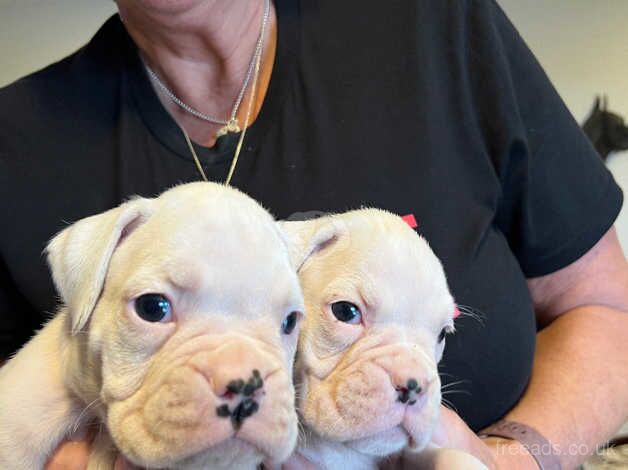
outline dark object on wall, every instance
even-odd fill
[[[594,106],[589,116],[582,126],[583,130],[592,142],[594,146],[605,162],[610,152],[621,150],[628,150],[628,126],[624,125],[624,120],[620,115],[607,111],[607,98],[604,96],[600,107],[600,97],[598,96],[595,100]]]

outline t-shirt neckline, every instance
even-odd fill
[[[267,132],[276,123],[272,116],[277,116],[284,99],[295,69],[295,59],[300,37],[299,31],[300,13],[298,3],[293,0],[274,0],[277,18],[277,41],[272,73],[264,101],[255,121],[247,128],[241,155],[255,150]],[[179,157],[193,162],[193,158],[179,127],[162,104],[154,90],[135,45],[124,29],[128,44],[125,70],[132,95],[143,122],[158,141]],[[231,133],[219,138],[213,147],[209,148],[193,143],[194,149],[204,166],[223,164],[231,159],[239,137],[240,133]]]

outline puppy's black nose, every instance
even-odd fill
[[[246,397],[254,395],[255,392],[263,387],[264,383],[259,371],[256,369],[252,371],[252,375],[246,380],[240,378],[232,380],[226,385],[225,393],[220,396],[226,399],[231,399],[241,395]]]
[[[413,405],[416,403],[416,400],[421,393],[423,393],[423,387],[421,387],[416,379],[412,378],[407,380],[406,385],[395,387],[398,394],[398,401],[404,404]]]
[[[259,407],[258,403],[254,400],[250,398],[246,398],[240,402],[238,406],[234,410],[231,419],[234,429],[239,429],[245,419],[251,416],[258,411]]]
[[[255,399],[255,392],[263,387],[263,380],[258,370],[256,368],[247,380],[239,379],[232,380],[227,384],[226,391],[221,397],[227,400],[237,399],[239,402],[232,410],[228,404],[224,404],[216,408],[217,416],[226,418],[229,417],[235,430],[239,429],[246,418],[251,416],[258,411],[259,405]]]
[[[412,378],[410,378],[407,383],[407,387],[409,391],[413,391],[418,394],[422,393],[422,389],[419,385],[416,379]]]
[[[252,375],[249,379],[244,385],[242,389],[242,394],[245,396],[250,396],[257,390],[263,388],[263,380],[260,375],[259,371],[256,369],[252,371]]]
[[[259,404],[252,398],[244,398],[232,411],[227,403],[216,408],[217,417],[230,418],[234,429],[237,431],[242,425],[245,419],[256,413],[259,409]]]

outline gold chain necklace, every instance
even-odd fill
[[[270,12],[270,0],[265,0],[264,5],[264,11],[260,30],[260,34],[253,55],[253,64],[251,91],[244,122],[242,128],[227,177],[223,183],[229,186],[238,162],[238,160],[254,104],[261,61],[263,54],[263,42]],[[245,91],[251,74],[247,73],[244,81],[243,86],[234,106],[231,117],[228,121],[220,121],[205,115],[195,110],[184,103],[171,91],[161,82],[155,72],[145,63],[145,66],[151,79],[161,88],[168,97],[185,110],[199,118],[211,122],[221,124],[225,124],[217,133],[216,138],[231,132],[236,132],[240,131],[237,119],[235,115]],[[200,175],[204,181],[209,181],[204,171],[199,158],[195,151],[189,136],[181,124],[175,121],[182,132]]]
[[[246,131],[247,130],[255,98],[261,60],[261,54],[259,54],[255,62],[251,92],[244,121],[243,126],[236,148],[227,177],[224,182],[225,185],[229,186],[236,167],[242,146]],[[193,157],[198,170],[203,180],[208,182],[208,179],[202,167],[200,160],[195,151],[189,136],[183,127],[179,125],[191,153]]]

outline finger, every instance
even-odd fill
[[[459,415],[452,410],[440,404],[440,414],[439,419],[433,431],[431,443],[438,447],[448,447],[457,448],[464,444],[466,438],[468,433],[472,433]]]
[[[57,449],[49,460],[45,467],[45,470],[86,470],[88,461],[90,449],[88,441],[67,441],[57,448]]]
[[[439,418],[432,432],[431,441],[432,444],[437,447],[449,447],[451,443],[450,442],[450,437],[449,433],[452,424],[450,414],[452,411],[442,405],[441,404]]]
[[[140,468],[123,458],[123,457],[119,456],[118,458],[117,456],[114,466],[114,470],[139,470]]]
[[[114,466],[114,470],[127,470],[126,465],[124,461],[121,457],[118,457],[115,462]]]

